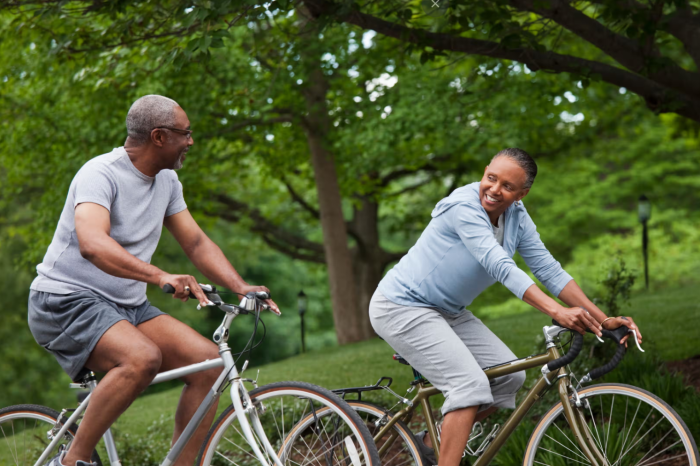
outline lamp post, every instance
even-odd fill
[[[307,297],[305,293],[301,290],[298,295],[298,310],[300,318],[301,328],[301,348],[303,354],[305,351],[305,336],[304,317],[307,307]]]
[[[649,286],[648,271],[648,238],[647,223],[651,215],[651,204],[648,198],[643,194],[639,197],[638,212],[639,221],[642,223],[643,228],[642,235],[642,244],[644,259],[645,282],[645,286],[648,291]]]

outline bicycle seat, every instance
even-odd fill
[[[400,354],[396,353],[392,356],[393,361],[394,360],[397,361],[402,364],[410,366],[409,362],[403,358]]]

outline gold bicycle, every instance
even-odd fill
[[[478,422],[473,429],[465,453],[474,457],[473,466],[485,466],[491,462],[516,428],[526,417],[531,408],[550,388],[558,391],[559,401],[540,418],[523,452],[522,465],[540,465],[649,466],[654,465],[677,466],[699,466],[698,447],[685,423],[669,405],[648,391],[630,385],[606,383],[594,385],[581,389],[581,385],[603,376],[614,369],[624,357],[627,348],[619,340],[630,331],[625,326],[613,331],[602,330],[604,337],[615,341],[618,346],[614,357],[604,366],[592,370],[574,387],[567,366],[577,357],[583,346],[583,335],[574,332],[570,351],[563,357],[557,346],[563,333],[571,331],[555,324],[543,328],[547,352],[483,369],[489,379],[541,366],[542,375],[503,425],[494,425],[487,433]],[[414,369],[415,378],[409,391],[417,390],[413,399],[401,397],[389,389],[391,378],[383,377],[374,385],[333,390],[344,398],[348,395],[357,394],[357,400],[346,400],[361,416],[372,432],[383,466],[430,466],[420,450],[417,439],[407,426],[419,406],[428,426],[428,434],[435,448],[435,457],[439,458],[440,427],[433,415],[430,398],[440,393]],[[374,390],[386,390],[397,396],[404,407],[396,413],[360,399],[363,393]],[[394,359],[404,364],[410,365],[396,353]]]

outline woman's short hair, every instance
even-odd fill
[[[535,161],[528,153],[521,149],[517,148],[507,148],[498,152],[492,159],[492,161],[499,157],[507,157],[515,161],[526,173],[526,182],[524,188],[530,188],[532,185],[537,174],[537,166]]]
[[[151,131],[157,127],[168,126],[173,127],[175,124],[175,107],[179,106],[174,100],[160,95],[146,95],[136,100],[132,105],[126,117],[126,124],[128,136],[135,144],[139,145],[143,144],[149,140]]]

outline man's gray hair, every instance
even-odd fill
[[[143,144],[149,140],[151,131],[157,127],[169,126],[172,127],[175,125],[175,108],[179,104],[172,99],[158,95],[146,95],[136,100],[132,105],[128,112],[126,119],[126,124],[128,136],[134,142],[138,145]]]
[[[506,148],[497,153],[492,159],[492,161],[499,157],[507,157],[515,161],[526,173],[526,182],[524,188],[531,188],[538,171],[537,166],[533,158],[528,153],[521,149],[517,148]]]

